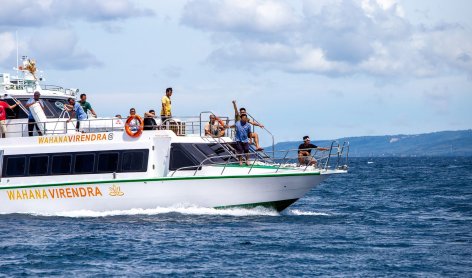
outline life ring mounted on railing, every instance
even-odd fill
[[[125,125],[125,132],[126,132],[128,136],[135,138],[139,137],[142,134],[144,126],[144,122],[142,118],[137,115],[133,115],[128,117],[126,122]]]

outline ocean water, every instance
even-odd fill
[[[0,215],[0,276],[160,276],[164,275],[194,277],[233,276],[338,276],[361,277],[472,277],[472,158],[351,158],[349,174],[330,178],[282,213],[260,208],[250,210],[244,209],[218,210],[192,207],[159,208],[147,210],[113,211],[101,213],[85,211],[52,215]]]

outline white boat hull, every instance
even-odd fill
[[[99,182],[88,182],[69,184],[42,185],[0,188],[0,213],[48,213],[83,210],[99,211],[122,210],[137,208],[148,209],[181,205],[217,208],[236,206],[244,206],[253,207],[261,205],[271,207],[281,211],[304,195],[328,176],[324,174],[314,173],[298,173],[296,174],[277,174],[263,175],[196,177],[185,177],[133,180],[114,180]]]

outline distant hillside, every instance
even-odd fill
[[[336,139],[340,142],[350,141],[350,156],[362,157],[375,156],[472,156],[472,130],[463,130],[461,131],[446,131],[423,134],[411,135],[397,135],[375,136],[352,137]],[[275,145],[276,150],[282,150],[298,148],[301,141],[295,142],[280,142]],[[325,140],[323,141],[315,141],[314,144],[320,146],[329,146],[332,140]]]

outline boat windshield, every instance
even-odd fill
[[[202,163],[206,165],[213,164],[224,164],[236,162],[238,161],[232,156],[232,148],[229,144],[223,143],[171,143],[171,151],[169,169],[172,170],[176,170],[183,167],[187,167],[186,170],[194,170],[197,168],[192,166],[198,166]]]
[[[44,111],[47,118],[59,118],[63,110],[63,107],[66,102],[66,99],[48,98],[41,98],[44,104]],[[18,105],[12,110],[10,109],[6,109],[8,119],[24,119],[29,117]],[[28,99],[26,98],[18,98],[19,101],[25,106]],[[10,99],[5,100],[9,105],[15,104],[14,100]]]

